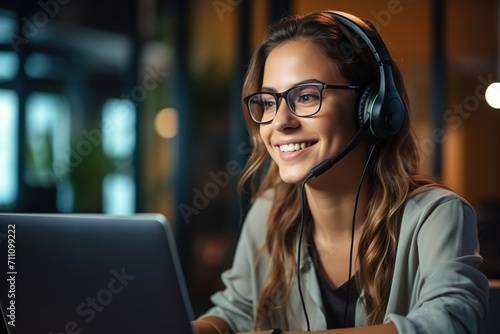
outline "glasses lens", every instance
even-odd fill
[[[258,122],[267,122],[273,119],[276,112],[276,100],[274,96],[270,94],[264,93],[260,93],[252,96],[248,101],[248,107],[251,114],[254,120]]]
[[[321,86],[317,85],[303,85],[294,88],[289,92],[288,99],[288,103],[290,108],[299,116],[308,116],[318,112],[321,104]]]

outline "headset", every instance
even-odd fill
[[[332,167],[356,147],[366,133],[369,141],[373,145],[363,171],[362,177],[357,192],[353,215],[351,246],[350,250],[349,279],[351,276],[354,233],[355,220],[359,193],[368,167],[374,155],[376,145],[393,136],[401,129],[405,115],[405,108],[401,97],[395,86],[389,54],[384,44],[376,31],[371,29],[367,24],[360,19],[347,13],[326,11],[340,26],[345,27],[361,38],[370,49],[376,62],[379,66],[380,76],[379,82],[372,82],[365,87],[360,95],[357,109],[358,131],[352,140],[341,152],[331,159],[326,160],[312,168],[310,173],[303,182],[301,186],[301,220],[299,232],[299,240],[297,252],[297,268],[300,268],[300,254],[304,223],[304,208],[305,204],[304,187],[306,183],[310,178],[319,176]],[[298,287],[308,331],[310,331],[309,320],[301,288],[300,271],[297,271],[297,278]],[[344,315],[344,326],[346,322],[349,302],[347,300]],[[347,284],[347,294],[349,297],[350,278]]]
[[[368,136],[374,143],[378,143],[391,137],[399,131],[403,123],[405,115],[405,108],[401,97],[395,85],[392,70],[392,66],[388,52],[383,42],[376,31],[370,28],[367,24],[357,17],[350,14],[336,11],[327,11],[326,13],[330,15],[339,23],[360,37],[369,48],[379,66],[380,74],[380,78],[379,82],[373,82],[366,87],[360,95],[357,111],[358,124],[361,129],[366,122],[369,128]]]

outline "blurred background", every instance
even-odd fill
[[[261,39],[267,24],[285,15],[327,9],[346,11],[370,20],[376,25],[403,74],[411,102],[412,116],[422,153],[422,172],[444,180],[448,186],[469,200],[478,213],[484,263],[481,268],[489,278],[500,279],[500,109],[500,89],[491,83],[500,81],[500,2],[496,0],[467,1],[421,0],[328,1],[288,0],[187,0],[183,1],[151,0],[14,0],[0,3],[0,212],[44,212],[130,214],[138,212],[159,212],[167,217],[174,230],[190,294],[196,315],[207,309],[209,295],[221,288],[220,273],[229,267],[239,232],[241,217],[246,212],[248,200],[237,196],[236,181],[249,153],[249,146],[241,115],[241,85],[251,51]]]

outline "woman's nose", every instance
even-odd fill
[[[294,128],[298,126],[299,122],[298,117],[294,114],[293,114],[285,100],[281,102],[275,116],[272,122],[274,128],[279,131],[288,128]]]

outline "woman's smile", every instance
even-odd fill
[[[311,147],[317,143],[313,142],[307,141],[309,142],[292,142],[288,144],[281,144],[275,147],[279,150],[279,157],[284,161],[294,161],[301,158],[309,152],[313,148]]]

